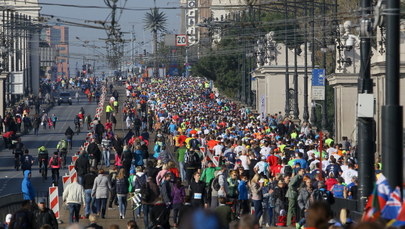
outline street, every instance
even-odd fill
[[[70,126],[74,131],[74,125],[73,120],[75,115],[79,113],[81,106],[85,109],[86,114],[90,113],[93,118],[97,104],[93,100],[90,104],[82,93],[79,104],[74,100],[72,105],[65,104],[57,105],[50,110],[48,114],[49,115],[55,114],[58,118],[55,129],[46,129],[45,131],[41,125],[38,136],[32,135],[33,131],[31,131],[29,135],[22,136],[22,141],[36,160],[37,158],[37,150],[39,147],[44,145],[48,150],[50,157],[56,149],[56,146],[61,139],[65,139],[64,131]],[[2,149],[0,152],[0,193],[4,195],[21,192],[21,183],[23,176],[22,170],[17,172],[14,168],[14,156],[11,150],[7,149]],[[52,182],[50,169],[48,167],[48,178],[44,183],[38,168],[38,162],[35,161],[32,171],[32,182],[39,196],[43,196],[47,195],[48,189]],[[69,151],[67,162],[70,164],[73,153],[78,151],[86,136],[87,132],[82,129],[81,134],[73,136],[73,149]],[[60,177],[69,171],[66,169],[60,169]],[[61,180],[59,182],[61,185]]]

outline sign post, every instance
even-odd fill
[[[313,69],[312,72],[312,100],[325,100],[325,69]]]

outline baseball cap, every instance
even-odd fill
[[[39,203],[40,203],[43,204],[41,203],[46,204],[47,200],[46,202],[46,198],[40,198],[38,202]]]

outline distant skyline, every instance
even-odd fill
[[[62,20],[94,26],[101,26],[90,22],[86,23],[85,21],[104,21],[110,14],[112,10],[100,8],[88,8],[70,7],[50,5],[43,5],[42,3],[77,5],[96,6],[106,7],[104,0],[69,0],[69,2],[57,0],[38,0],[41,7],[41,15],[52,15]],[[121,31],[126,32],[124,39],[131,40],[131,33],[133,26],[135,33],[135,52],[142,52],[144,48],[149,52],[152,50],[151,33],[144,30],[144,24],[143,19],[145,14],[149,10],[142,10],[151,8],[155,5],[153,0],[119,0],[117,5],[122,7],[125,3],[125,8],[140,9],[135,11],[131,10],[123,10],[121,16],[121,10],[117,10]],[[76,67],[76,61],[78,64],[78,68],[81,69],[82,57],[84,54],[88,59],[105,52],[105,48],[100,48],[96,49],[83,47],[83,41],[88,41],[90,45],[94,45],[98,47],[105,47],[105,43],[102,39],[107,37],[105,30],[92,29],[69,25],[65,25],[69,27],[70,59],[70,71],[73,72]],[[167,29],[168,33],[177,33],[180,29],[180,9],[161,9],[168,16]],[[180,1],[156,0],[157,7],[178,7]],[[127,51],[126,56],[130,56],[131,45],[127,42],[125,50]],[[54,19],[51,19],[50,24],[58,22]],[[143,46],[138,43],[145,42]],[[81,40],[76,40],[77,36]]]

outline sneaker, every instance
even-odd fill
[[[121,217],[120,215],[120,219],[123,219],[122,215]]]

